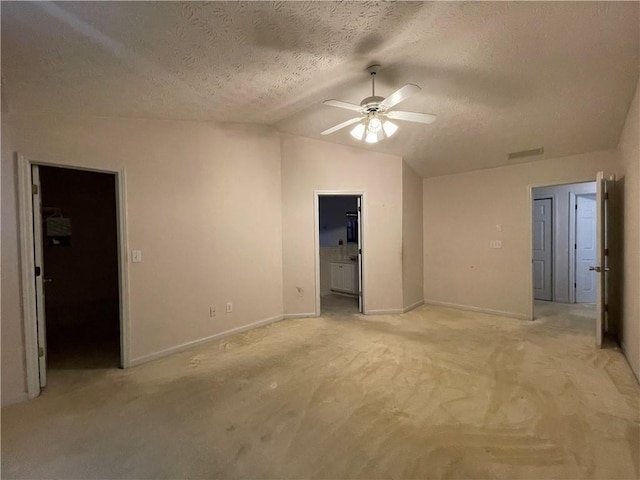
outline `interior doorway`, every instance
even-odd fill
[[[530,188],[531,216],[530,231],[532,259],[531,284],[531,319],[538,318],[540,310],[563,311],[562,316],[570,315],[592,319],[589,329],[595,333],[595,344],[601,348],[606,334],[610,338],[616,334],[617,313],[619,309],[618,274],[616,260],[619,256],[616,240],[620,226],[616,215],[615,176],[605,177],[604,172],[598,172],[595,182],[588,182]],[[536,289],[541,282],[541,269],[536,264],[536,251],[542,242],[543,232],[548,240],[550,234],[536,224],[541,221],[541,205],[551,206],[552,286],[551,300],[536,298]],[[543,199],[549,199],[550,203],[542,203]]]
[[[34,259],[36,267],[36,299],[38,338],[40,387],[47,385],[51,373],[71,369],[107,369],[120,367],[121,350],[118,239],[117,191],[115,174],[50,166],[32,165],[34,245]]]
[[[362,277],[362,230],[362,194],[340,193],[317,193],[316,202],[316,224],[317,294],[317,314],[327,315],[336,314],[355,314],[363,312]]]
[[[596,274],[588,268],[595,265],[597,247],[596,232],[596,182],[583,182],[577,183],[537,187],[532,189],[532,264],[533,296],[534,300],[568,304],[583,303],[596,304]]]

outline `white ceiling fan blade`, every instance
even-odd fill
[[[421,91],[421,89],[418,85],[412,84],[405,84],[405,85],[389,96],[385,100],[381,102],[381,106],[387,109],[389,109],[412,96]]]
[[[358,122],[362,120],[362,117],[356,117],[339,124],[326,130],[322,132],[321,131],[321,135],[327,135],[335,132],[341,129]]]
[[[401,120],[421,123],[428,124],[432,123],[436,120],[437,116],[433,114],[420,113],[401,111],[391,111],[386,113],[386,116],[391,119]]]
[[[356,105],[351,103],[341,101],[339,100],[331,99],[323,102],[324,105],[336,107],[351,110],[360,112],[362,111],[362,107],[360,105]]]

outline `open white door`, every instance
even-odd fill
[[[608,247],[610,242],[609,235],[609,226],[611,215],[610,208],[609,195],[613,187],[614,182],[613,177],[610,181],[606,179],[603,172],[598,172],[596,180],[596,201],[597,205],[596,232],[597,240],[598,244],[596,258],[596,264],[588,268],[596,272],[597,280],[596,332],[596,345],[598,348],[602,347],[604,334],[608,329],[608,323],[607,319],[609,291],[610,287],[607,273],[609,269]]]
[[[43,253],[42,217],[41,210],[41,189],[39,175],[39,170],[37,165],[31,165],[32,177],[33,226],[34,248],[35,282],[37,325],[38,353],[39,378],[41,387],[46,386],[46,333],[45,310],[45,303],[43,283],[44,282]]]
[[[362,251],[362,230],[363,232],[362,223],[362,197],[358,195],[357,200],[357,208],[358,242],[358,256],[357,254],[358,262],[358,298],[359,312],[363,314],[363,288]]]

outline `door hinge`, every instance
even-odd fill
[[[578,210],[578,206],[577,203],[575,206],[575,210]]]
[[[44,357],[44,348],[40,346],[38,348],[38,357]]]
[[[359,249],[358,252],[360,254],[362,254],[362,249]]]
[[[361,212],[361,207],[360,206],[356,207],[358,208],[358,212]]]
[[[609,255],[609,250],[610,249],[606,248],[604,250],[604,255],[607,256]]]
[[[39,193],[39,189],[37,184],[32,184],[32,193],[33,195],[37,195]]]
[[[578,288],[577,287],[577,283],[574,283],[574,289]]]
[[[577,250],[577,245],[578,244],[574,243],[574,250]]]
[[[35,266],[35,276],[38,277],[41,275],[41,268],[39,266]]]
[[[604,311],[607,312],[609,311],[608,304],[605,304],[604,307]]]

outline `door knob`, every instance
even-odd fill
[[[606,267],[603,269],[599,266],[589,266],[589,271],[594,271],[599,273],[600,272],[604,271],[606,272],[610,270],[608,269],[610,268]]]
[[[53,281],[53,279],[51,278],[44,278],[43,281],[43,283],[52,283]]]

